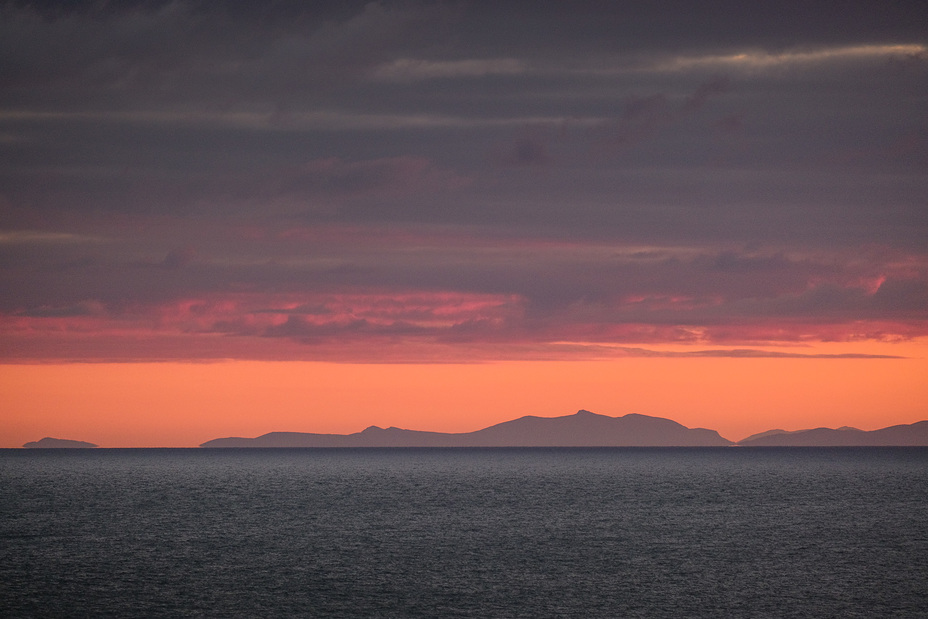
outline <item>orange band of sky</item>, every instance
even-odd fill
[[[0,399],[3,403],[2,447],[15,447],[46,436],[90,441],[106,447],[190,447],[215,437],[254,436],[273,431],[352,433],[372,425],[450,432],[469,431],[524,415],[559,416],[582,408],[613,416],[635,413],[671,418],[689,427],[709,427],[734,441],[774,427],[792,430],[810,427],[851,425],[868,430],[928,418],[928,346],[917,343],[873,346],[873,353],[906,353],[903,359],[731,358],[626,358],[598,361],[512,361],[476,364],[354,364],[242,361],[206,363],[68,364],[0,365]]]

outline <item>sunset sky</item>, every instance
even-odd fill
[[[557,417],[583,408],[612,416],[635,412],[714,429],[733,441],[766,429],[850,425],[869,430],[928,417],[928,2],[906,2],[698,2],[249,2],[128,0],[105,2],[13,2],[0,5],[0,448],[50,436],[89,441],[105,446],[191,446],[221,436],[255,436],[271,431],[354,432],[372,424],[441,431],[468,431],[527,414]]]

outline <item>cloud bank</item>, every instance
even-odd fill
[[[427,361],[645,354],[671,344],[692,346],[685,355],[776,356],[771,347],[822,342],[906,342],[928,336],[928,126],[924,112],[928,83],[924,3],[894,2],[873,19],[867,4],[851,2],[843,12],[792,2],[746,6],[727,1],[697,10],[674,1],[627,7],[590,0],[565,8],[515,2],[498,7],[437,3],[275,3],[274,8],[213,2],[7,3],[0,10],[0,355],[4,361],[225,358]]]

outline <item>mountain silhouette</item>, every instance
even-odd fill
[[[87,442],[74,440],[45,437],[38,441],[27,442],[22,446],[25,448],[95,448],[99,445]]]
[[[871,431],[865,431],[850,427],[842,427],[837,429],[819,428],[796,431],[773,430],[751,436],[737,443],[741,446],[928,446],[928,421],[921,421],[913,424],[902,424]]]
[[[619,446],[623,447],[682,446],[725,446],[733,444],[713,430],[699,428],[691,429],[671,420],[632,413],[621,417],[611,417],[582,410],[575,414],[551,418],[527,416],[468,433],[451,433],[429,432],[372,426],[360,432],[346,435],[287,432],[274,432],[254,438],[233,437],[210,440],[200,446],[209,448],[224,447],[524,447]]]

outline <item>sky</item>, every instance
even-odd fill
[[[614,416],[638,412],[714,429],[733,441],[762,430],[851,425],[865,430],[928,419],[928,39],[928,3],[910,2],[647,2],[251,2],[122,0],[0,3],[0,448],[52,436],[118,446],[192,446],[220,436],[255,436],[270,431],[355,432],[371,424],[440,431],[468,431],[528,414],[557,417],[583,408]]]

